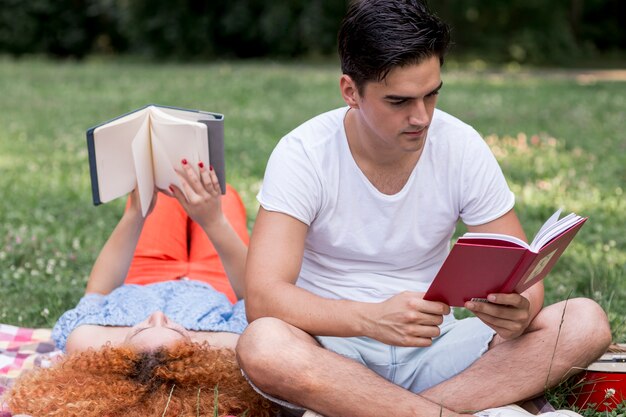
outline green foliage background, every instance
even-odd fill
[[[139,54],[155,58],[204,60],[222,58],[329,56],[335,52],[335,33],[347,6],[347,0],[300,0],[278,1],[250,0],[177,0],[0,0],[0,51],[18,56],[35,53],[61,57],[84,57],[90,54]],[[508,0],[431,0],[430,7],[452,25],[457,54],[487,56],[491,61],[545,64],[590,64],[607,66],[607,57],[617,55],[611,61],[623,61],[626,48],[626,33],[623,29],[624,17],[620,0]]]

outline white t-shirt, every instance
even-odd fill
[[[514,206],[514,197],[493,154],[477,132],[466,124],[442,111],[435,110],[425,146],[418,162],[402,190],[394,195],[383,194],[374,187],[356,164],[349,149],[343,121],[348,108],[344,107],[320,115],[306,122],[282,138],[269,159],[262,188],[257,197],[263,209],[287,214],[308,225],[303,261],[297,285],[322,297],[370,302],[382,301],[402,291],[426,291],[449,251],[450,241],[459,218],[467,225],[479,225],[501,217]]]

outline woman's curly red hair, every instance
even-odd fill
[[[155,416],[239,416],[246,412],[249,417],[268,417],[276,414],[276,410],[272,404],[254,391],[242,375],[236,361],[234,352],[229,349],[212,349],[206,344],[184,342],[169,348],[163,348],[153,352],[138,352],[130,348],[107,346],[98,350],[91,350],[69,355],[50,368],[36,370],[25,374],[17,380],[5,399],[14,414],[22,413],[39,417],[58,416],[138,417]],[[217,394],[218,413],[214,414],[215,398]]]

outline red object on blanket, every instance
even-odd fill
[[[576,385],[570,398],[570,403],[582,409],[593,406],[594,409],[601,412],[613,410],[617,405],[626,400],[626,352],[620,353],[608,353],[604,355],[597,361],[592,364],[581,374],[576,376]]]

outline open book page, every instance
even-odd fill
[[[198,171],[198,163],[201,159],[200,155],[204,153],[204,161],[208,161],[208,146],[206,138],[206,125],[199,123],[173,119],[169,117],[163,117],[163,113],[153,108],[151,115],[151,135],[153,155],[153,169],[156,187],[160,189],[166,189],[172,184],[183,190],[175,169],[180,169],[182,159],[186,159],[194,170]]]
[[[564,217],[553,224],[551,224],[547,227],[542,229],[533,240],[531,247],[537,251],[544,246],[555,237],[559,235],[577,223],[582,220],[582,217],[577,215],[571,212],[570,214]]]
[[[166,108],[152,107],[150,111],[152,119],[158,122],[159,125],[187,125],[196,129],[196,141],[199,146],[197,150],[198,158],[206,164],[209,160],[209,149],[207,127],[204,123],[197,122],[193,117],[199,117],[203,115],[214,116],[207,113],[183,111],[181,110]],[[173,141],[177,146],[181,141],[175,140]],[[188,140],[192,140],[190,136]]]
[[[226,183],[225,182],[224,140],[224,117],[222,114],[203,111],[190,110],[163,106],[153,105],[152,108],[158,110],[160,117],[164,119],[168,118],[173,122],[180,123],[181,119],[192,122],[198,122],[207,125],[207,132],[206,136],[202,138],[202,149],[200,152],[200,160],[207,165],[212,165],[218,178],[223,193],[224,192]]]
[[[492,240],[503,241],[508,242],[523,248],[529,249],[529,245],[522,240],[516,237],[508,235],[492,233],[480,233],[468,232],[463,235],[460,239],[469,239]]]
[[[130,114],[105,125],[97,127],[93,132],[97,175],[100,200],[104,203],[127,194],[135,188],[135,170],[131,140],[147,118],[147,112],[143,110]]]
[[[143,124],[137,132],[132,142],[132,154],[134,161],[136,181],[141,205],[142,215],[145,217],[152,201],[153,196],[154,184],[152,161],[153,161],[151,145],[150,130],[150,119],[146,117]]]
[[[535,237],[531,243],[531,246],[536,245],[536,242],[539,237],[544,235],[548,229],[558,221],[562,211],[562,209],[558,209],[555,213],[552,214],[548,220],[544,223],[540,229],[536,234]]]
[[[465,233],[461,239],[493,239],[512,243],[528,249],[533,252],[537,252],[550,241],[583,219],[581,217],[571,213],[559,220],[561,210],[559,209],[544,223],[530,245],[515,237],[507,235],[491,233]]]

